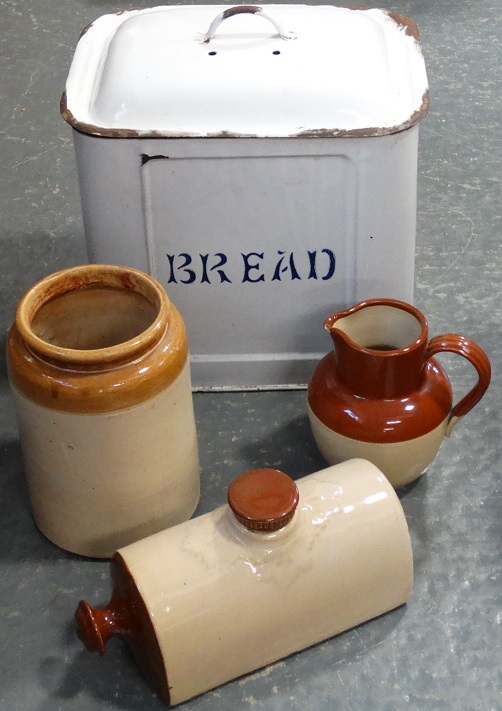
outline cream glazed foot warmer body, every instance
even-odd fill
[[[295,482],[278,470],[260,469],[244,473],[229,486],[228,505],[118,550],[112,561],[113,594],[108,606],[95,610],[82,600],[76,612],[79,636],[88,649],[103,654],[107,638],[116,633],[124,636],[147,677],[164,700],[174,705],[307,647],[406,603],[412,588],[412,555],[409,534],[402,507],[391,485],[376,467],[365,460],[355,460],[314,473]]]

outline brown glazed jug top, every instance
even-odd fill
[[[452,392],[448,379],[438,363],[424,357],[427,346],[428,328],[424,316],[410,304],[390,299],[372,299],[330,316],[324,323],[332,338],[334,347],[318,364],[309,383],[308,398],[311,409],[325,426],[348,438],[378,443],[389,443],[418,437],[434,429],[449,415],[452,404]]]
[[[333,315],[325,320],[325,327],[332,337],[334,348],[320,361],[309,382],[308,401],[313,413],[328,428],[349,438],[376,443],[391,443],[415,438],[428,433],[446,420],[453,425],[456,420],[466,414],[482,397],[490,382],[491,366],[486,354],[473,340],[458,334],[445,334],[428,340],[428,327],[424,315],[412,305],[392,299],[370,299]],[[445,352],[454,353],[466,359],[477,370],[478,382],[456,405],[452,407],[453,395],[448,377],[434,356]]]
[[[265,468],[252,470],[244,473],[237,477],[231,484],[228,491],[228,503],[237,520],[249,530],[264,532],[272,532],[280,529],[287,525],[292,518],[298,504],[299,494],[295,482],[287,475],[277,470]]]
[[[428,324],[422,313],[410,304],[391,299],[377,299],[361,303],[326,319],[324,326],[331,336],[334,344],[334,359],[339,378],[353,394],[371,398],[395,398],[403,396],[420,387],[421,375],[425,363],[424,356],[428,341]]]

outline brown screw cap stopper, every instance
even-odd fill
[[[228,491],[228,504],[239,522],[250,530],[264,532],[272,532],[283,528],[291,519],[296,509],[299,499],[299,493],[295,482],[287,475],[280,471],[273,469],[256,469],[244,473],[237,477],[231,484]]]
[[[87,649],[92,652],[97,652],[102,656],[105,651],[105,645],[108,640],[113,634],[122,633],[126,633],[129,629],[129,623],[127,611],[124,607],[111,603],[106,607],[98,609],[93,608],[85,601],[80,601],[75,614],[75,618],[77,623],[77,635]]]

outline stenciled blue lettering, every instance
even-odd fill
[[[329,267],[326,275],[322,277],[322,280],[326,281],[332,278],[335,272],[336,264],[336,258],[334,252],[331,250],[326,248],[322,249],[322,253],[328,255],[329,261]]]
[[[168,254],[166,254],[168,261],[170,269],[169,277],[168,278],[167,283],[177,283],[174,273],[174,261],[176,257],[176,255]]]
[[[282,255],[275,268],[274,273],[272,277],[272,281],[281,281],[281,273],[286,273],[288,270],[288,266],[282,266],[284,259],[285,251],[278,250],[278,255]],[[291,272],[291,280],[299,279],[301,278],[299,275],[294,262],[293,253],[291,252],[289,256],[289,269]]]
[[[222,267],[227,264],[228,260],[227,256],[221,252],[217,252],[214,256],[219,257],[219,261],[214,265],[210,269],[211,272],[216,271],[220,278],[220,283],[226,282],[231,283],[231,281],[223,270]]]
[[[336,270],[336,256],[333,250],[326,248],[318,250],[307,250],[302,253],[277,249],[274,261],[271,255],[264,252],[256,252],[240,253],[243,261],[241,273],[242,283],[259,283],[268,280],[281,282],[285,280],[295,281],[304,279],[328,281],[333,278]],[[168,266],[167,277],[167,284],[193,284],[234,283],[228,274],[235,276],[235,261],[232,269],[227,255],[222,252],[198,254],[198,259],[185,252],[177,254],[166,254]],[[305,255],[308,261],[306,265]]]
[[[336,263],[335,253],[329,249],[323,249],[320,254],[326,254],[328,257],[328,269],[325,275],[320,278],[325,281],[331,279],[335,273]],[[318,250],[307,251],[310,268],[308,279],[318,279],[318,274],[317,270],[318,264]]]
[[[185,260],[183,264],[178,268],[180,272],[184,272],[188,278],[184,279],[180,278],[180,282],[184,284],[190,284],[195,282],[197,278],[195,271],[187,267],[192,263],[192,258],[189,254],[181,252],[179,256]]]
[[[247,282],[256,283],[265,281],[265,277],[263,273],[255,279],[250,278],[250,272],[253,270],[259,270],[262,265],[258,263],[252,264],[248,261],[252,257],[257,257],[262,261],[264,257],[264,253],[251,252],[247,254],[241,253],[241,255],[244,261],[244,273],[242,283]]]

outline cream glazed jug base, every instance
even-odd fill
[[[377,443],[358,441],[334,432],[320,421],[308,405],[308,413],[313,436],[319,450],[327,462],[332,466],[354,458],[360,458],[369,460],[381,470],[392,485],[396,489],[407,485],[425,473],[437,454],[448,427],[448,419],[444,420],[438,427],[426,434],[408,441],[393,443]]]

